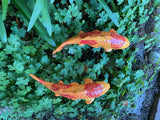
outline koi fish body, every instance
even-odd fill
[[[114,30],[112,29],[111,28],[109,32],[96,30],[89,32],[85,33],[82,31],[80,31],[78,35],[73,37],[72,37],[64,42],[53,51],[53,54],[62,50],[64,46],[71,44],[79,44],[79,46],[86,45],[84,44],[89,45],[95,48],[101,47],[105,49],[106,52],[109,52],[113,50],[111,49],[124,49],[128,47],[130,43],[128,39],[125,37],[121,35],[117,35],[119,34]]]
[[[83,84],[79,84],[75,82],[74,82],[70,84],[66,85],[61,81],[59,81],[56,85],[55,83],[47,82],[37,77],[32,74],[30,74],[31,77],[42,84],[55,93],[55,96],[62,96],[69,99],[75,100],[80,99],[84,99],[86,100],[86,104],[89,104],[93,102],[95,98],[96,98],[104,94],[109,90],[110,86],[110,84],[103,81],[100,81],[94,82],[90,79],[85,78],[85,83]]]

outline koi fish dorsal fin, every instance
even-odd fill
[[[115,34],[119,34],[115,31],[117,30],[111,29],[110,28],[109,32]]]
[[[85,80],[84,84],[93,83],[93,81],[91,79],[85,78]]]
[[[78,35],[79,34],[80,35],[84,33],[83,31],[79,31]]]
[[[91,104],[94,100],[94,98],[90,99],[86,99],[86,104]]]
[[[64,84],[63,81],[62,82],[61,80],[57,83]]]
[[[76,82],[72,82],[71,85],[80,85]]]
[[[91,32],[101,32],[98,30],[94,30]]]

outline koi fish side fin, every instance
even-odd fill
[[[63,81],[62,82],[61,80],[57,83],[64,84]]]
[[[111,49],[105,49],[106,52],[111,52],[113,50]]]
[[[91,104],[94,100],[94,98],[90,99],[86,99],[86,104]]]
[[[59,94],[55,92],[55,96],[61,96]]]
[[[79,34],[80,35],[84,33],[83,31],[79,31],[78,35]]]
[[[79,85],[77,82],[73,82],[69,85]]]
[[[117,30],[111,29],[110,28],[109,32],[115,34],[119,34],[115,31]]]
[[[82,46],[86,44],[81,44],[80,42],[79,46]]]
[[[85,78],[85,80],[84,84],[93,83],[93,81],[91,79]]]
[[[42,84],[46,83],[45,82],[45,81],[39,78],[32,74],[29,74],[31,77]]]

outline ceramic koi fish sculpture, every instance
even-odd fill
[[[85,33],[82,31],[79,32],[79,34],[73,37],[72,37],[64,42],[53,51],[53,55],[57,52],[58,52],[62,50],[64,46],[71,44],[79,44],[79,46],[86,45],[90,45],[92,47],[96,48],[100,47],[104,48],[106,52],[111,52],[113,48],[114,49],[123,49],[127,48],[130,44],[129,40],[125,37],[121,35],[118,34],[114,29],[110,29],[110,31],[109,32],[96,30],[89,32]]]
[[[100,81],[94,82],[90,79],[87,79],[86,77],[84,84],[78,84],[77,82],[73,82],[73,83],[67,85],[65,84],[61,81],[59,81],[56,85],[55,83],[47,82],[37,77],[32,74],[30,74],[31,77],[42,84],[55,93],[55,96],[62,96],[69,99],[75,100],[80,99],[84,99],[86,100],[86,104],[89,104],[93,102],[95,98],[99,97],[107,92],[110,88],[110,84],[103,81]]]

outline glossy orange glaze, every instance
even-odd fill
[[[111,28],[109,32],[96,30],[90,32],[84,33],[82,32],[84,31],[80,31],[79,34],[73,37],[72,37],[64,42],[53,51],[53,54],[62,50],[64,46],[71,44],[79,44],[79,46],[86,45],[84,44],[89,45],[95,48],[101,47],[105,49],[106,52],[109,52],[113,50],[111,49],[123,49],[127,48],[130,44],[129,40],[125,37],[121,35],[117,35],[119,34],[114,30],[112,29]]]
[[[110,84],[103,81],[94,82],[90,79],[85,78],[85,83],[83,84],[79,84],[75,82],[72,83],[67,85],[63,84],[63,83],[61,80],[59,83],[55,84],[56,83],[47,82],[37,77],[32,74],[30,74],[31,77],[42,84],[55,93],[55,96],[62,96],[66,98],[74,100],[81,99],[85,99],[87,104],[89,104],[93,102],[94,98],[100,97],[100,96],[104,94],[109,90],[110,86]]]

